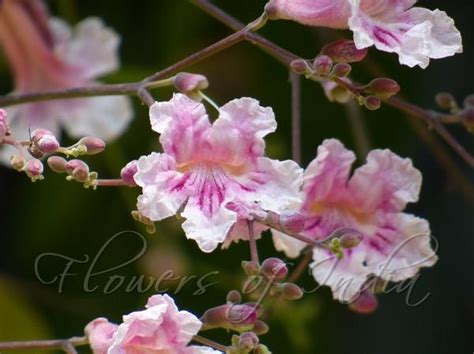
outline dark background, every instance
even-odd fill
[[[202,276],[217,269],[220,273],[203,280],[204,284],[214,283],[205,295],[193,295],[199,285],[192,278],[175,297],[179,307],[200,314],[208,307],[224,302],[227,290],[238,288],[242,278],[239,262],[249,256],[247,244],[239,244],[226,251],[219,250],[211,254],[201,253],[194,242],[186,240],[175,218],[159,223],[156,234],[150,236],[129,217],[139,191],[126,188],[87,190],[47,171],[45,181],[33,184],[23,175],[1,167],[0,174],[0,340],[54,338],[79,335],[88,321],[101,315],[118,322],[122,314],[141,308],[152,291],[143,294],[125,291],[125,285],[111,294],[104,294],[104,286],[112,275],[123,275],[129,283],[133,276],[144,274],[159,278],[168,268],[182,276]],[[420,202],[409,207],[409,211],[428,219],[439,245],[439,261],[435,267],[423,270],[410,298],[413,303],[429,292],[429,298],[419,306],[407,306],[407,291],[381,296],[379,310],[371,316],[357,315],[332,300],[328,289],[324,288],[298,302],[277,306],[272,317],[270,333],[261,338],[274,353],[377,354],[398,354],[471,353],[473,349],[473,279],[472,275],[474,191],[474,173],[426,126],[389,107],[373,112],[361,110],[363,124],[367,129],[371,148],[389,148],[402,156],[411,157],[425,177]],[[186,1],[129,1],[57,0],[49,2],[52,12],[74,23],[90,15],[100,16],[122,35],[121,57],[123,65],[120,72],[103,79],[108,82],[136,81],[228,35],[230,31]],[[290,158],[290,90],[287,70],[250,44],[242,43],[188,70],[205,74],[212,85],[206,93],[219,103],[241,96],[255,97],[275,110],[280,129],[267,139],[269,156],[282,159]],[[434,107],[433,97],[441,90],[451,91],[460,100],[473,91],[473,5],[470,1],[420,1],[419,5],[446,10],[463,33],[465,54],[432,62],[428,69],[401,67],[395,55],[370,50],[368,60],[354,66],[353,77],[364,82],[378,76],[389,76],[401,83],[403,96],[424,107]],[[84,291],[83,281],[91,262],[73,265],[63,285],[63,293],[58,293],[58,282],[43,285],[35,274],[34,262],[40,254],[51,252],[83,260],[86,254],[93,259],[103,244],[115,234],[125,230],[135,230],[143,234],[148,243],[148,252],[135,263],[91,279],[91,286],[100,285],[96,291]],[[348,147],[357,149],[344,107],[327,101],[317,83],[305,81],[303,85],[303,134],[304,166],[314,157],[317,147],[324,138],[337,137]],[[108,147],[105,153],[87,160],[103,178],[115,177],[126,162],[157,149],[157,136],[150,130],[146,109],[136,101],[136,117],[126,134]],[[325,42],[341,37],[350,38],[350,33],[309,28],[290,22],[271,22],[261,33],[302,57],[313,57]],[[96,265],[96,270],[108,269],[134,256],[141,248],[140,239],[129,233],[111,243]],[[260,14],[265,1],[220,1],[214,2],[243,21],[250,21]],[[65,269],[65,260],[51,257],[41,260],[42,280],[51,280]],[[460,127],[449,127],[453,133],[469,151],[474,151],[473,137]],[[7,93],[12,87],[10,74],[3,60],[0,65],[0,92]],[[263,255],[275,255],[269,236],[259,243]],[[153,93],[158,100],[168,100],[172,91],[160,88]],[[225,343],[226,333],[216,332],[208,335]],[[308,289],[314,286],[313,280],[307,275],[302,281]],[[178,283],[169,281],[160,287],[174,289]]]

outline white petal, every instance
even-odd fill
[[[298,257],[303,249],[307,247],[307,244],[301,241],[287,235],[278,231],[272,229],[272,233],[274,245],[276,250],[284,252],[286,256],[290,258],[294,258]]]

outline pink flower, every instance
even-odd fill
[[[462,51],[462,41],[461,36],[452,19],[444,12],[437,9],[433,11],[419,7],[413,7],[417,0],[270,0],[265,9],[272,18],[289,19],[308,25],[344,29],[348,28],[353,31],[355,44],[360,49],[375,45],[377,49],[398,54],[400,63],[413,67],[418,65],[424,69],[428,66],[430,58],[436,59],[451,56]]]
[[[403,159],[388,150],[375,150],[369,153],[366,164],[355,171],[352,177],[348,176],[356,156],[337,140],[325,140],[318,150],[318,154],[305,171],[303,191],[304,199],[299,208],[300,212],[308,217],[303,234],[315,240],[323,240],[335,230],[343,227],[355,230],[363,235],[362,241],[354,248],[343,250],[343,258],[339,259],[331,252],[316,247],[313,252],[312,272],[318,283],[330,286],[336,299],[348,301],[356,297],[370,276],[374,276],[391,281],[400,281],[415,276],[421,267],[428,267],[434,264],[437,258],[430,245],[430,229],[427,221],[403,212],[408,202],[417,202],[422,180],[420,172],[414,168],[410,159]],[[273,232],[276,248],[283,251],[289,256],[296,257],[306,245],[278,232]]]
[[[257,101],[251,98],[244,98],[233,100],[219,109],[219,118],[211,125],[203,105],[181,94],[175,94],[169,102],[154,103],[150,110],[152,129],[161,134],[160,141],[164,152],[141,157],[138,162],[138,170],[134,177],[137,184],[142,187],[143,192],[138,201],[138,211],[154,222],[173,215],[185,204],[182,215],[186,220],[183,224],[183,228],[188,238],[195,240],[203,252],[210,252],[225,240],[233,225],[248,218],[248,210],[263,209],[278,212],[299,199],[299,189],[302,182],[302,171],[294,161],[277,161],[264,157],[265,143],[262,138],[276,129],[276,123],[272,109],[261,107]]]
[[[28,0],[24,1],[4,0],[0,5],[0,44],[3,48],[13,73],[15,85],[14,92],[20,94],[65,89],[94,84],[97,77],[116,70],[119,64],[117,53],[120,37],[112,30],[104,26],[103,22],[97,18],[88,18],[78,24],[72,31],[65,22],[55,18],[49,18],[43,3],[39,1]],[[126,127],[132,116],[131,104],[128,98],[116,96],[60,100],[19,105],[7,109],[10,117],[9,125],[13,135],[18,139],[28,139],[28,129],[46,128],[58,136],[60,128],[64,128],[71,136],[77,137],[91,135],[107,139],[112,139],[121,133]]]
[[[145,310],[141,311],[133,312],[123,317],[123,323],[120,324],[114,336],[113,341],[107,353],[110,354],[144,354],[142,353],[157,354],[216,354],[221,352],[219,352],[207,347],[191,346],[186,346],[199,331],[202,325],[201,321],[192,314],[186,311],[179,311],[176,306],[172,298],[166,295],[157,295],[150,297]]]
[[[85,333],[89,341],[91,349],[92,349],[94,354],[107,354],[109,349],[112,344],[114,336],[119,326],[111,323],[107,319],[103,318],[97,318],[88,324],[85,329]]]

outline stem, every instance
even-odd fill
[[[219,350],[225,353],[227,349],[227,347],[211,340],[206,338],[199,335],[194,335],[192,339],[193,340],[199,343],[213,348],[217,350]]]
[[[301,83],[301,79],[299,75],[293,72],[290,72],[291,91],[292,111],[292,159],[299,164],[301,164],[302,157],[301,148]]]
[[[95,185],[105,187],[111,187],[126,186],[128,185],[124,183],[122,179],[100,179],[96,180],[97,184]]]
[[[249,242],[250,248],[251,260],[256,263],[259,264],[259,258],[254,231],[254,221],[252,220],[247,220],[249,236]]]
[[[351,130],[358,154],[360,160],[364,160],[370,150],[370,147],[368,133],[361,114],[360,108],[355,101],[351,101],[344,105],[346,112],[347,117],[349,122],[352,129]]]
[[[0,342],[0,350],[8,351],[25,350],[51,350],[58,349],[63,350],[67,353],[75,353],[74,347],[78,346],[82,346],[88,344],[87,338],[83,337],[73,337],[68,339],[48,340],[21,341],[5,342]]]
[[[306,252],[304,256],[298,264],[291,274],[288,279],[288,282],[293,283],[294,283],[300,278],[303,273],[307,268],[312,259],[312,252],[310,251]]]

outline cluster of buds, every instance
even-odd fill
[[[28,148],[29,153],[34,157],[38,159],[43,157],[45,155],[57,152],[60,148],[60,145],[57,139],[51,131],[44,129],[35,129],[31,134],[30,142]]]
[[[66,173],[67,175],[66,179],[69,181],[75,181],[83,184],[85,188],[91,187],[95,189],[97,185],[97,180],[98,176],[97,172],[90,172],[89,166],[83,161],[78,159],[67,160],[59,156],[52,156],[48,158],[47,162],[51,170],[56,173]]]
[[[246,332],[239,335],[232,335],[232,346],[226,350],[226,354],[271,354],[267,347],[259,342],[259,338],[255,333],[251,332]]]
[[[444,110],[449,111],[449,114],[440,116],[443,123],[456,123],[464,125],[468,132],[474,133],[474,94],[469,95],[466,97],[461,105],[457,102],[453,95],[447,92],[442,92],[437,94],[435,99],[437,104],[440,108]]]
[[[175,89],[184,94],[185,94],[192,99],[197,101],[201,101],[202,97],[201,90],[208,89],[209,83],[206,77],[202,75],[183,72],[175,75],[173,82]]]

